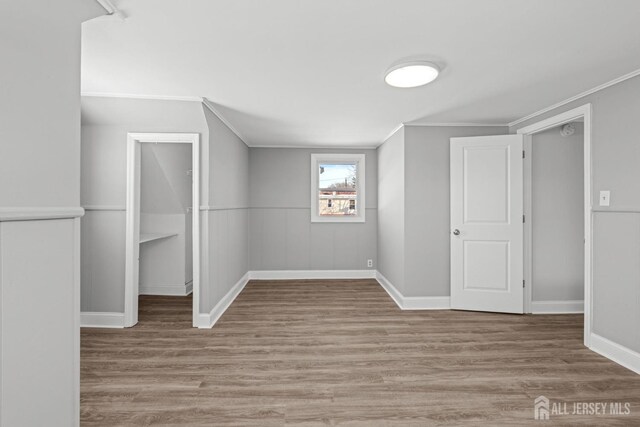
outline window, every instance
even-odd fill
[[[365,154],[311,154],[311,222],[365,222]]]

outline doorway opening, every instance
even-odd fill
[[[155,297],[142,297],[151,300],[168,296],[187,296],[192,293],[192,309],[191,322],[195,327],[199,305],[199,250],[200,246],[199,219],[199,134],[147,133],[129,133],[127,144],[127,174],[125,276],[125,327],[133,327],[138,321],[139,295],[151,295]]]
[[[531,285],[525,287],[524,298],[525,313],[564,312],[584,312],[584,345],[589,347],[592,322],[591,217],[592,203],[591,186],[591,105],[587,104],[518,130],[517,133],[524,136],[525,159],[524,168],[524,193],[525,233],[524,268],[525,282]]]

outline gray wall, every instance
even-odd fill
[[[584,127],[582,123],[574,123],[576,130],[575,135],[564,137],[560,134],[560,127],[553,128],[533,136],[529,154],[532,166],[531,185],[532,211],[530,218],[532,230],[532,301],[555,301],[582,300],[584,295],[584,149]]]
[[[593,305],[593,332],[635,351],[640,351],[640,270],[638,261],[640,250],[640,166],[640,143],[635,128],[640,112],[640,77],[635,77],[551,111],[511,128],[512,133],[520,128],[590,102],[593,109],[592,138],[593,191],[594,208],[593,219]],[[601,190],[611,190],[611,207],[597,207],[598,195]]]
[[[41,1],[23,2],[1,1],[0,6],[2,21],[0,48],[2,52],[0,110],[0,207],[20,212],[25,207],[55,207],[78,208],[80,199],[80,170],[78,161],[80,148],[80,38],[81,22],[104,12],[96,2],[75,0]],[[42,220],[0,222],[0,426],[73,426],[79,424],[79,338],[77,296],[78,238],[75,219],[48,219]]]
[[[2,66],[0,70],[0,79],[3,83],[0,108],[0,203],[3,206],[79,206],[80,168],[78,162],[80,142],[80,106],[78,101],[80,80],[80,22],[98,15],[103,10],[92,2],[73,0],[61,0],[59,7],[47,1],[23,2],[1,1],[0,12],[4,18],[2,25]]]
[[[248,215],[249,185],[248,181],[249,169],[249,150],[245,143],[240,139],[214,114],[204,107],[204,115],[208,128],[207,160],[209,165],[207,202],[202,205],[207,206],[202,212],[202,230],[205,241],[202,250],[203,263],[200,308],[201,313],[208,313],[248,271]]]
[[[402,293],[404,288],[405,266],[405,140],[405,128],[400,128],[377,149],[378,161],[378,271]]]
[[[125,212],[126,178],[126,141],[128,132],[192,132],[201,134],[202,145],[208,142],[208,131],[200,102],[146,100],[90,97],[82,97],[81,202],[87,210],[82,222],[81,312],[124,312]],[[203,199],[209,195],[201,191]]]
[[[405,131],[405,239],[406,267],[404,296],[450,296],[450,290],[450,144],[450,138],[458,137],[494,135],[506,134],[508,129],[504,127],[444,127],[406,126]]]
[[[450,296],[450,240],[449,236],[450,204],[449,140],[453,137],[496,135],[507,133],[507,127],[439,127],[406,125],[378,148],[379,164],[379,199],[380,203],[379,250],[379,271],[406,297]]]
[[[143,100],[85,97],[83,102],[82,151],[82,203],[89,208],[83,222],[82,310],[100,312],[124,312],[124,211],[126,187],[126,132],[193,132],[201,134],[201,288],[200,313],[208,313],[248,270],[248,147],[212,113],[199,102]]]
[[[377,160],[375,150],[251,148],[249,156],[250,198],[249,228],[250,270],[366,270],[368,258],[373,260],[375,270],[377,247]],[[312,153],[365,153],[366,171],[366,223],[310,223],[311,182],[310,158]]]

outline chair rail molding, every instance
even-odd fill
[[[82,217],[85,212],[83,208],[73,206],[75,207],[0,207],[0,222],[5,221],[24,221],[39,220],[62,219],[70,219]]]

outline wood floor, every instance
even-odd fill
[[[268,426],[297,425],[425,426],[441,424],[464,425],[540,425],[533,418],[533,400],[542,394],[555,402],[565,402],[568,413],[573,411],[573,402],[629,402],[632,414],[619,416],[551,415],[552,424],[640,425],[640,376],[582,347],[582,315],[525,316],[451,311],[401,311],[374,280],[251,282],[211,330],[191,329],[191,299],[183,297],[140,297],[139,325],[130,329],[83,329],[81,339],[81,425],[86,426],[148,425]]]

